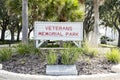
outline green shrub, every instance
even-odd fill
[[[71,63],[70,60],[70,56],[71,58],[69,50],[64,50],[63,52],[62,50],[61,59],[62,64],[67,64]]]
[[[63,46],[65,48],[71,48],[73,46],[69,43],[64,43]]]
[[[40,55],[41,53],[40,49],[38,48],[33,48],[33,52],[31,52],[37,55]]]
[[[2,48],[4,49],[0,49],[0,62],[3,61],[5,61],[11,58],[12,57],[12,53],[13,53],[11,48]]]
[[[33,51],[33,47],[31,45],[19,44],[16,48],[18,53],[22,55],[24,55],[32,52]]]
[[[80,51],[79,53],[80,49],[74,48],[69,48],[71,49],[66,49],[62,51],[61,52],[61,60],[62,64],[73,64],[78,60],[79,56],[80,52],[81,53]]]
[[[119,49],[113,48],[115,49],[113,49],[110,51],[106,53],[106,57],[108,60],[109,61],[115,63],[119,63],[120,61],[120,53]]]
[[[91,58],[95,57],[98,53],[98,50],[94,48],[90,48],[88,44],[89,43],[84,43],[83,49],[83,53],[88,56],[92,57]]]
[[[53,45],[47,45],[46,47],[50,48],[59,47],[59,45],[57,44]]]
[[[34,45],[30,44],[26,45],[24,44],[20,44],[16,47],[15,47],[17,51],[17,53],[22,55],[29,54],[41,55],[41,52],[39,48],[35,48]]]
[[[46,57],[47,59],[47,63],[50,64],[56,64],[57,60],[57,55],[53,50],[49,50],[49,52]]]
[[[71,42],[65,42],[63,45],[64,48],[75,48],[76,46]]]
[[[93,48],[88,48],[86,49],[82,49],[85,51],[83,51],[85,55],[86,55],[92,58],[96,56],[98,54],[98,50]]]

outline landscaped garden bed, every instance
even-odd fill
[[[3,69],[9,71],[17,73],[32,74],[41,74],[45,75],[46,73],[45,74],[46,70],[46,65],[47,63],[45,59],[41,59],[39,56],[33,55],[28,55],[30,54],[22,56],[21,55],[17,55],[11,56],[13,57],[9,60],[4,62],[2,62],[3,66]],[[89,59],[88,57],[84,56],[82,59],[77,62],[76,63],[79,76],[80,75],[86,74],[91,75],[89,74],[105,73],[112,73],[111,68],[111,67],[113,64],[109,62],[105,59],[100,57]]]
[[[32,47],[22,46],[24,45],[20,46],[19,45],[13,49],[12,49],[14,52],[14,55],[12,51],[12,54],[10,54],[6,53],[6,51],[11,53],[11,49],[5,49],[1,51],[5,53],[4,57],[3,55],[2,57],[0,54],[1,60],[2,65],[3,63],[3,68],[1,69],[6,70],[12,72],[18,73],[31,74],[39,74],[46,75],[46,68],[47,64],[54,64],[54,65],[58,63],[58,61],[54,61],[55,57],[51,57],[53,60],[48,59],[47,55],[50,54],[61,54],[61,52],[66,52],[66,54],[69,50],[69,49],[57,50],[51,50],[55,53],[51,53],[51,51],[46,49],[42,50]],[[70,62],[71,59],[70,58],[67,62],[67,57],[71,57],[64,54],[65,57],[66,55],[66,59],[64,56],[64,61],[61,61],[61,64],[59,65],[63,64],[67,65],[74,64],[76,65],[78,73],[78,75],[88,75],[102,73],[113,73],[111,69],[112,65],[113,65],[119,61],[119,55],[117,59],[116,60],[117,55],[116,54],[120,52],[115,49],[116,50],[112,50],[115,52],[115,56],[114,54],[111,55],[101,54],[96,53],[96,50],[94,50],[90,49],[90,50],[83,48],[70,48],[70,50],[75,51],[74,54],[78,55],[76,56],[75,60],[73,55],[72,56],[73,60]],[[4,58],[2,59],[3,56]],[[112,57],[113,55],[113,59]],[[87,53],[88,52],[90,53]]]

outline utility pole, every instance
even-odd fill
[[[22,0],[22,43],[27,45],[28,43],[28,0]]]

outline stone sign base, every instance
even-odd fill
[[[76,65],[47,65],[46,68],[46,75],[60,76],[63,76],[66,75],[64,76],[69,75],[77,75],[77,72]]]

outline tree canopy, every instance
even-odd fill
[[[28,14],[29,20],[29,29],[28,36],[30,36],[30,32],[34,29],[33,25],[34,21],[64,21],[62,22],[67,21],[83,21],[84,16],[84,12],[82,8],[81,10],[81,4],[79,4],[78,0],[34,0],[36,1],[32,0],[28,0],[28,4],[29,10],[28,9],[29,16]],[[15,13],[13,14],[21,15],[21,13],[22,5],[21,0],[7,0],[7,6],[9,6],[10,13]]]

